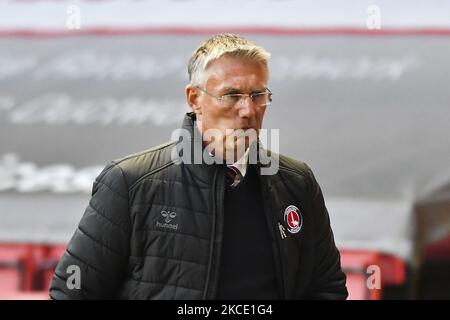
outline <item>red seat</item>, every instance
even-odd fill
[[[66,245],[56,245],[48,247],[46,257],[44,261],[41,265],[41,268],[43,276],[43,289],[47,291],[49,290],[54,271],[57,264],[64,253],[66,249]]]
[[[23,280],[22,275],[19,269],[15,267],[10,268],[6,268],[3,264],[0,264],[0,291],[16,291],[20,290],[23,286]]]
[[[380,267],[382,272],[382,283],[389,285],[396,285],[396,286],[404,284],[406,276],[406,265],[405,261],[399,258],[392,255],[386,254],[381,254],[381,263]]]
[[[341,265],[343,270],[347,277],[347,288],[349,293],[348,300],[377,300],[381,299],[381,289],[372,289],[368,287],[367,282],[368,278],[372,275],[372,271],[368,267],[373,265],[380,266],[381,262],[381,255],[376,252],[353,250],[340,250],[341,256]]]
[[[47,291],[12,291],[8,292],[0,292],[0,300],[48,300],[50,299]]]
[[[32,246],[27,244],[0,244],[0,291],[5,292],[9,291],[28,290],[32,289],[33,276],[35,269],[35,265],[32,252],[33,250]]]
[[[346,282],[348,293],[349,293],[348,300],[377,300],[378,296],[371,294],[371,291],[367,287],[366,283],[367,279],[365,275],[362,273],[346,272],[347,280],[347,284]]]
[[[347,286],[349,293],[349,299],[381,299],[383,285],[400,285],[404,283],[405,279],[405,271],[406,267],[405,262],[401,259],[392,255],[373,251],[340,249],[342,270],[347,274]],[[370,284],[373,278],[368,278],[374,275],[374,271],[378,266],[380,273],[380,283],[381,287],[379,289],[371,288],[366,284],[368,279]],[[375,269],[369,268],[371,266],[375,266]]]

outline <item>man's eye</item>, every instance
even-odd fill
[[[227,94],[229,95],[224,95],[224,97],[227,101],[232,102],[238,102],[240,98],[240,95],[236,94]]]

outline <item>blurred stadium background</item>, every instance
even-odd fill
[[[93,180],[109,161],[169,140],[187,110],[184,100],[184,87],[187,82],[186,62],[192,51],[208,35],[220,32],[238,32],[264,46],[272,53],[270,87],[274,94],[274,102],[266,112],[265,128],[280,128],[279,151],[308,163],[313,169],[323,189],[337,244],[340,249],[351,299],[450,299],[450,2],[437,0],[319,1],[261,0],[63,1],[0,1],[0,299],[45,299],[52,271],[88,203]],[[380,266],[381,288],[366,286],[373,273],[371,265]]]

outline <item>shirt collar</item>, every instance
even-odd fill
[[[240,172],[244,178],[247,171],[248,165],[248,156],[250,148],[247,148],[247,149],[242,157],[232,165],[237,168]]]
[[[242,177],[245,177],[247,171],[248,165],[248,156],[250,148],[247,148],[247,149],[242,157],[237,161],[231,165],[229,166],[233,166],[239,170],[239,171],[242,175]],[[213,156],[212,152],[208,152],[211,157]]]

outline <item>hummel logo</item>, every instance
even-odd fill
[[[177,217],[177,213],[173,211],[170,211],[162,210],[161,213],[162,218],[164,218],[164,223],[162,223],[158,221],[156,223],[156,227],[167,229],[171,229],[176,230],[178,229],[178,223],[176,224],[171,224],[170,222]]]
[[[162,212],[161,210],[161,215],[165,218],[165,222],[168,223],[170,223],[171,220],[175,218],[177,214],[175,213],[177,212],[172,212],[163,210]]]

